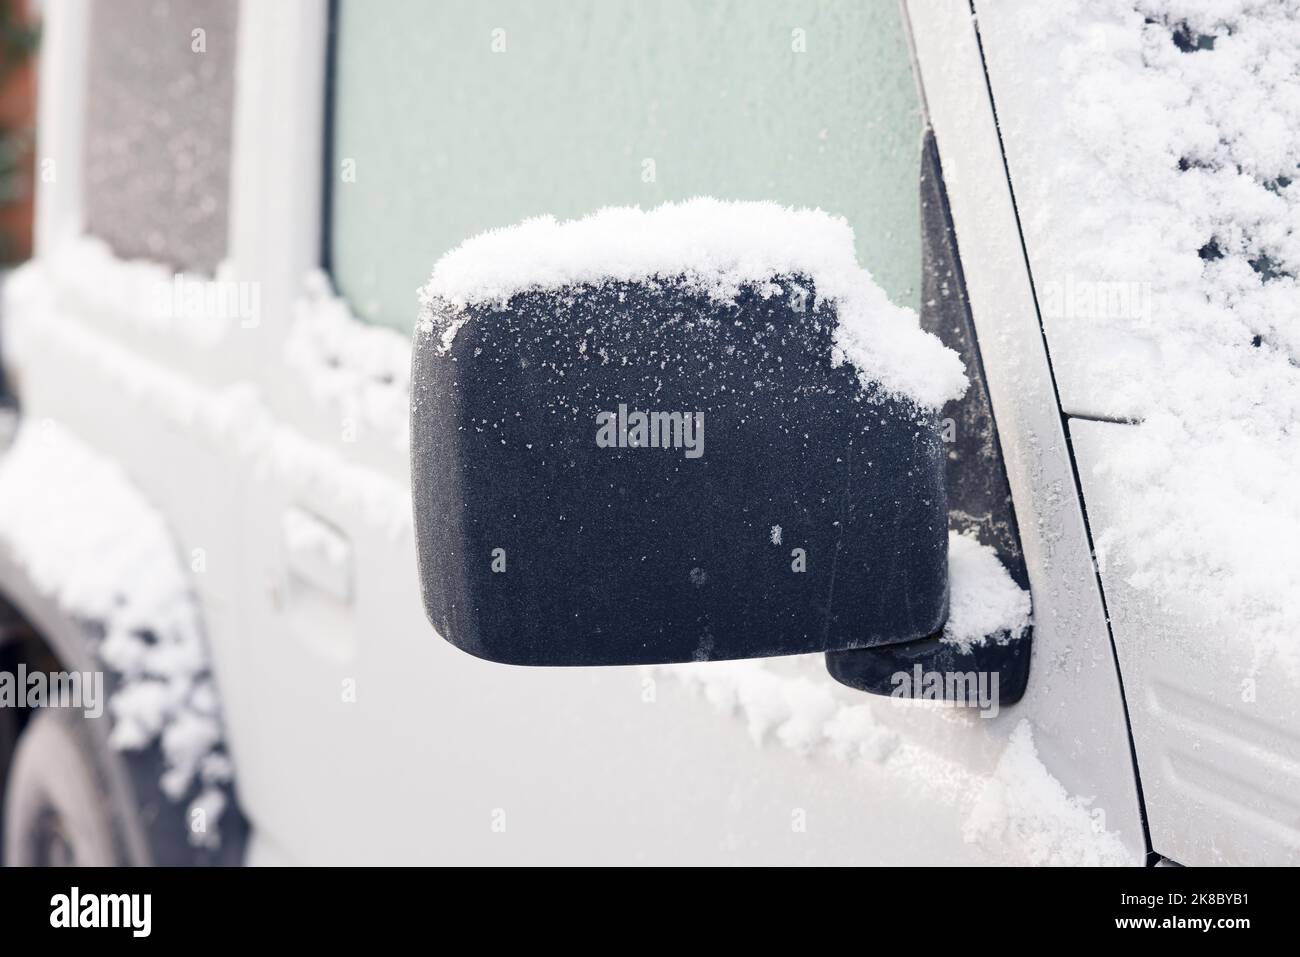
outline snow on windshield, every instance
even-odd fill
[[[1134,586],[1165,596],[1200,595],[1263,655],[1279,654],[1294,665],[1300,657],[1300,292],[1300,5],[1296,0],[1071,0],[1049,4],[1012,0],[979,5],[979,19],[1039,297],[1068,411],[1106,410],[1141,420],[1104,468],[1125,484],[1127,504],[1122,520],[1099,534],[1099,553],[1123,549]]]

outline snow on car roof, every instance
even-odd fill
[[[421,293],[421,331],[442,334],[444,349],[450,345],[469,305],[507,301],[517,293],[623,281],[682,279],[719,301],[731,301],[743,287],[767,288],[775,277],[804,278],[814,286],[818,308],[832,308],[838,319],[835,362],[850,361],[865,382],[879,383],[887,393],[909,398],[931,409],[963,394],[968,383],[959,357],[920,327],[914,311],[894,304],[857,261],[853,230],[844,219],[817,209],[791,209],[769,202],[731,202],[701,198],[648,210],[610,206],[581,219],[562,222],[547,216],[477,235],[441,257]]]

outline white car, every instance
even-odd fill
[[[152,0],[46,0],[41,55],[36,256],[5,279],[0,348],[17,426],[0,463],[0,672],[103,676],[105,699],[78,709],[0,707],[4,859],[11,863],[702,863],[1293,864],[1300,860],[1296,490],[1294,331],[1297,216],[1295,77],[1241,66],[1300,49],[1290,3],[1218,24],[1171,1],[1084,6],[993,0],[854,4],[529,3]],[[464,563],[480,539],[448,517],[490,484],[504,502],[522,486],[523,450],[477,461],[476,484],[454,485],[464,452],[435,422],[467,424],[461,384],[437,365],[495,301],[603,276],[643,284],[662,268],[755,285],[767,269],[781,304],[811,271],[823,291],[845,250],[862,268],[863,323],[865,372],[934,414],[939,520],[890,544],[891,565],[938,556],[900,592],[929,603],[879,643],[828,631],[803,644],[724,595],[709,643],[635,610],[667,587],[654,575],[628,603],[627,630],[645,643],[597,654],[566,582],[600,578],[597,556],[654,539],[643,527],[601,527],[496,618]],[[932,671],[974,676],[972,701],[919,700],[899,684]],[[798,521],[762,512],[760,545],[790,562]],[[602,455],[652,453],[691,483],[690,434],[682,451],[635,450],[617,430]],[[845,570],[838,631],[878,626]],[[435,389],[452,408],[436,422],[411,396]],[[629,267],[624,252],[663,234],[665,248]],[[672,587],[714,588],[706,562]],[[915,520],[920,496],[897,501],[891,522]],[[468,328],[438,311],[462,292]],[[733,207],[692,196],[776,203]]]

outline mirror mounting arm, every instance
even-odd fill
[[[1015,640],[1005,634],[987,637],[984,642],[966,650],[943,640],[940,633],[914,641],[843,652],[827,652],[826,657],[828,671],[835,680],[854,689],[880,695],[948,701],[957,706],[979,707],[986,713],[991,698],[995,714],[997,707],[1013,705],[1021,700],[1028,684],[1032,628]]]

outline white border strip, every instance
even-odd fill
[[[321,198],[328,8],[327,0],[277,0],[273,3],[243,0],[239,13],[227,258],[235,279],[261,282],[262,315],[283,332],[291,319],[293,302],[299,292],[298,283],[319,265],[322,217]]]
[[[86,69],[90,12],[88,0],[46,0],[42,13],[42,36],[39,56],[37,157],[35,174],[39,185],[36,192],[34,229],[36,256],[46,257],[63,242],[81,234],[83,219],[83,151],[87,84]]]

